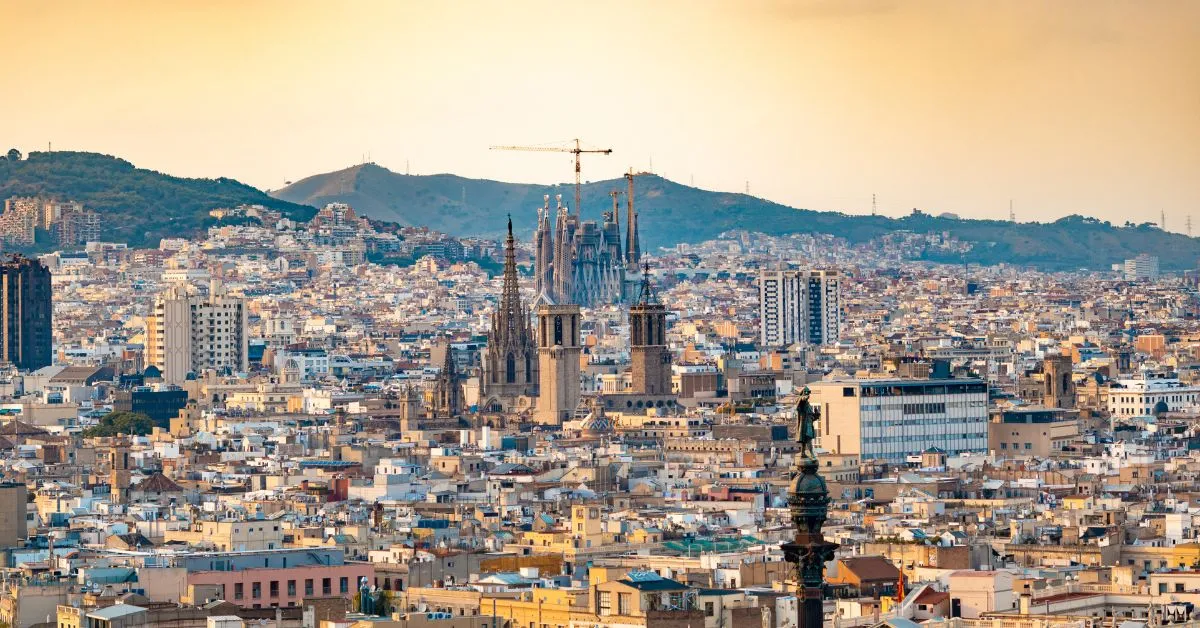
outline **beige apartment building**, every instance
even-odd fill
[[[988,450],[1000,456],[1028,456],[1044,458],[1060,452],[1079,436],[1079,421],[1077,412],[1051,408],[1019,408],[994,412],[988,427]]]
[[[189,374],[209,369],[244,373],[248,366],[247,312],[243,298],[228,295],[220,281],[212,281],[208,294],[202,294],[192,286],[179,283],[160,294],[156,300],[153,312],[147,319],[147,364],[156,366],[162,372],[164,381],[173,384],[181,384]]]

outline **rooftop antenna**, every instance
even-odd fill
[[[1015,214],[1013,208],[1013,202],[1010,198],[1009,218],[1010,222],[1016,223]]]
[[[877,199],[876,194],[872,193],[872,204],[871,215],[876,217],[877,213]]]

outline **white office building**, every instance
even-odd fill
[[[1159,279],[1159,257],[1147,254],[1141,254],[1134,258],[1125,260],[1124,269],[1125,279],[1129,281],[1147,280],[1152,281]]]
[[[821,412],[821,420],[817,427],[819,447],[838,454],[857,454],[864,460],[872,459],[899,464],[932,448],[940,449],[949,456],[965,453],[986,452],[988,447],[988,386],[979,379],[851,379],[808,384],[813,394],[811,401]]]
[[[1161,412],[1175,412],[1190,406],[1195,406],[1200,395],[1200,386],[1182,384],[1177,378],[1158,378],[1144,377],[1142,378],[1118,380],[1110,386],[1108,398],[1108,410],[1113,417],[1126,417],[1155,415]]]
[[[208,369],[232,372],[245,372],[248,368],[247,312],[242,298],[228,295],[220,281],[212,281],[208,294],[203,294],[192,285],[178,284],[169,288],[157,297],[152,314],[147,317],[147,348],[146,363],[160,368],[167,383],[178,384],[186,380],[189,373],[197,374]]]
[[[834,270],[762,270],[759,277],[760,299],[760,344],[764,346],[785,347],[796,344],[807,345],[824,345],[839,342],[842,322],[840,274]]]

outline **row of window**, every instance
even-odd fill
[[[269,598],[280,598],[280,581],[273,580],[268,583]],[[252,582],[251,587],[251,599],[262,599],[262,582]],[[321,595],[332,595],[332,578],[322,578]],[[234,583],[233,600],[244,600],[244,583]],[[315,594],[314,579],[304,579],[304,596],[311,596]],[[297,593],[297,580],[287,580],[286,585],[287,597],[295,597]],[[339,594],[348,594],[350,585],[348,577],[340,577],[339,582]]]

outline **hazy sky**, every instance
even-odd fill
[[[615,153],[584,160],[584,179],[611,178],[633,165],[703,188],[750,192],[799,207],[866,213],[876,192],[882,213],[898,216],[913,207],[979,217],[1005,217],[1012,197],[1019,221],[1083,213],[1114,220],[1155,220],[1164,208],[1170,229],[1179,231],[1192,212],[1200,226],[1200,1],[1015,0],[742,2],[607,2],[199,1],[140,2],[0,0],[0,37],[6,51],[0,64],[0,144],[28,151],[53,148],[109,152],[146,167],[186,176],[230,176],[263,188],[357,163],[369,152],[373,161],[402,173],[452,172],[474,177],[546,183],[571,179],[570,155],[490,152],[490,144],[540,144],[577,137]]]

